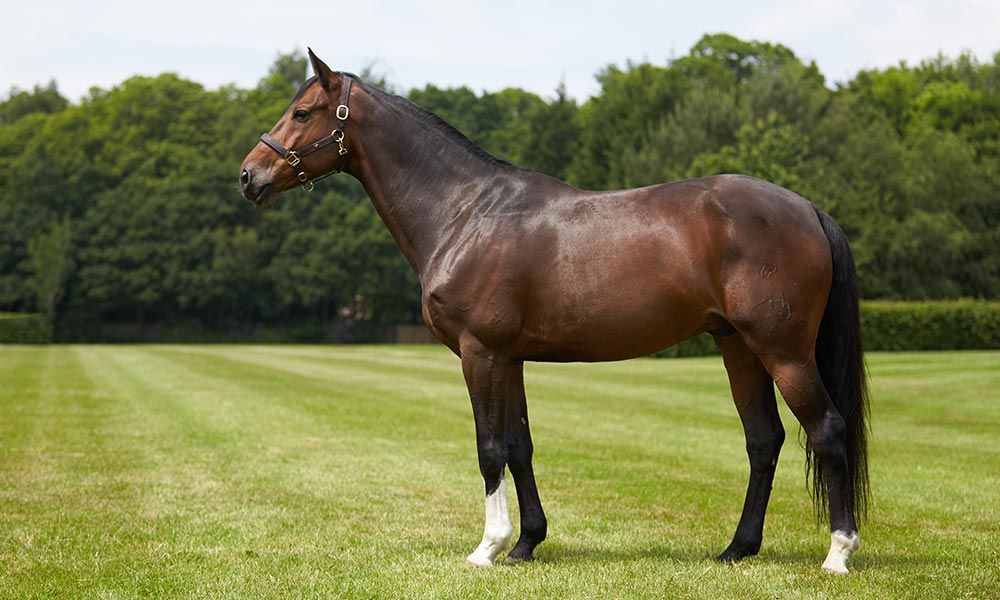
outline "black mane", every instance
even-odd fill
[[[454,142],[474,156],[492,165],[514,167],[511,163],[489,153],[443,119],[430,111],[401,96],[387,92],[377,87],[365,84],[366,89],[374,92],[393,106],[443,135],[447,139]]]

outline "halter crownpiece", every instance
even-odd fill
[[[296,150],[289,150],[267,133],[262,133],[259,140],[280,155],[291,167],[297,171],[297,177],[306,191],[312,191],[315,186],[315,182],[329,176],[343,171],[347,161],[346,157],[348,150],[344,144],[344,127],[349,116],[350,111],[348,106],[350,93],[354,78],[345,73],[340,73],[343,81],[341,98],[335,114],[338,121],[337,127],[327,136]],[[334,143],[338,144],[338,154],[343,158],[337,168],[324,174],[311,178],[305,170],[304,166],[300,166],[303,158]]]

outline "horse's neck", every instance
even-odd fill
[[[465,224],[462,214],[497,176],[501,167],[491,164],[429,124],[391,104],[390,100],[369,94],[366,100],[370,105],[369,117],[359,132],[357,140],[349,140],[349,144],[356,147],[360,159],[348,169],[364,186],[376,209],[417,275],[422,278],[433,258],[454,228]]]

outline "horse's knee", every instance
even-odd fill
[[[490,440],[479,443],[478,453],[480,470],[482,475],[487,481],[487,485],[488,491],[493,480],[498,480],[502,475],[503,469],[507,465],[509,457],[509,451],[507,445]]]

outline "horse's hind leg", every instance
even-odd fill
[[[855,518],[853,484],[848,474],[847,452],[844,420],[831,402],[813,358],[803,363],[773,355],[761,355],[766,367],[773,377],[784,399],[805,430],[812,450],[818,458],[823,482],[825,483],[830,514],[831,548],[822,566],[824,570],[836,573],[847,573],[847,559],[860,545]]]
[[[739,333],[716,337],[716,342],[722,352],[729,379],[733,397],[745,431],[747,452],[750,465],[750,475],[742,514],[732,542],[716,559],[722,561],[737,561],[746,556],[757,554],[761,546],[765,514],[771,490],[779,453],[785,434],[777,411],[773,380],[757,356],[750,352]]]

